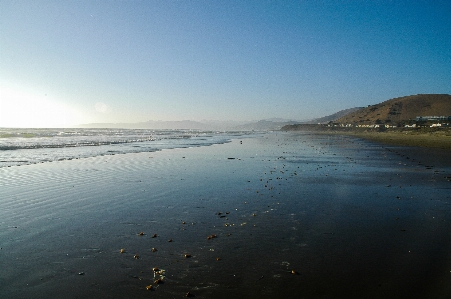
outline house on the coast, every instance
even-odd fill
[[[417,116],[416,119],[417,122],[426,121],[451,121],[451,116]]]
[[[417,116],[416,119],[417,124],[421,124],[421,123],[425,124],[429,124],[430,127],[449,127],[450,125],[451,120],[451,116]]]

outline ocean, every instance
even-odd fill
[[[0,128],[0,168],[4,167],[24,165],[108,155],[159,151],[165,149],[184,148],[206,146],[225,143],[236,137],[250,135],[250,132],[222,132],[187,130],[156,130],[134,129],[34,129]]]
[[[135,130],[115,138],[114,132],[89,135],[86,129],[84,137],[70,136],[66,140],[106,142],[111,144],[40,148],[48,153],[67,150],[73,159],[0,168],[0,298],[18,299],[25,298],[220,298],[397,298],[448,298],[451,293],[451,168],[449,163],[432,162],[433,154],[413,148],[387,146],[346,136],[303,133],[268,132],[263,134],[175,131],[146,134]],[[55,129],[53,137],[18,137],[24,140],[60,140]],[[101,154],[85,154],[86,158],[76,158],[75,149],[84,151],[101,150]],[[125,151],[143,148],[146,143],[149,150],[138,152]],[[3,152],[28,151],[24,148]],[[171,149],[154,146],[160,143]]]

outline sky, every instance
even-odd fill
[[[84,1],[0,0],[0,127],[66,127],[88,123],[131,123],[152,120],[219,120],[250,121],[272,118],[304,120],[325,116],[347,108],[362,107],[397,97],[423,93],[451,93],[451,3],[447,0],[381,1],[251,1],[193,1],[168,1],[94,0]]]

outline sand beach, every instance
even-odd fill
[[[451,292],[451,161],[444,151],[441,156],[415,148],[379,144],[350,136],[317,134],[310,132],[275,132],[252,137],[241,137],[229,143],[192,148],[173,149],[150,153],[133,153],[0,168],[0,298],[334,298],[448,298]]]
[[[451,152],[451,129],[447,128],[440,128],[438,129],[392,129],[381,132],[364,130],[357,130],[346,132],[344,133],[350,135],[385,144],[401,146],[419,147],[436,149]]]

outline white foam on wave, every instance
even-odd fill
[[[80,129],[74,132],[70,131],[61,132],[53,129],[29,129],[25,131],[17,129],[1,129],[0,134],[0,168],[13,166],[34,164],[44,162],[68,160],[98,156],[142,152],[153,152],[165,149],[203,146],[228,142],[234,135],[226,133],[216,133],[186,130],[165,130],[87,129]],[[245,136],[249,133],[241,133]]]

